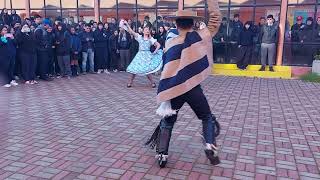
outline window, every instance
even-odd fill
[[[116,8],[116,0],[101,0],[100,3],[100,8]]]
[[[178,10],[177,8],[173,9],[169,9],[165,8],[163,9],[158,9],[158,16],[162,17],[163,21],[162,19],[163,23],[162,24],[165,23],[170,23],[172,26],[173,22],[172,20],[168,20],[168,19],[164,17],[172,15]],[[159,28],[159,25],[156,27]],[[161,23],[159,24],[161,25]]]
[[[147,23],[150,24],[150,22],[152,26],[154,25],[156,28],[155,20],[156,22],[156,9],[139,9],[138,12],[138,22],[140,22],[142,26],[146,25]],[[148,19],[149,17],[149,22],[145,21],[146,20]]]
[[[12,4],[12,8],[15,9],[25,9],[25,3],[23,3],[25,2],[21,3],[21,0],[11,0]]]
[[[94,13],[94,9],[79,9],[79,17],[80,17],[82,16],[84,21],[88,23],[89,22],[92,20],[94,20],[95,15]]]
[[[77,22],[77,9],[63,9],[62,12],[62,17],[64,18],[68,18],[73,17],[75,22]]]
[[[44,8],[44,0],[30,0],[30,8],[33,9],[39,9]]]
[[[36,15],[40,15],[41,17],[45,17],[45,11],[42,9],[31,9],[30,12],[30,16],[33,17]]]
[[[288,65],[310,66],[312,64],[313,56],[319,48],[319,35],[318,30],[314,28],[313,23],[316,23],[316,20],[314,20],[315,12],[315,5],[288,5],[286,28],[287,32],[285,38],[284,52],[283,63]]]
[[[46,0],[45,3],[45,7],[49,9],[56,9],[61,8],[60,5],[60,1],[54,0]]]
[[[214,55],[214,62],[217,63],[227,63],[227,55],[226,57],[227,52],[227,48],[228,32],[228,9],[227,7],[224,7],[220,8],[222,15],[222,22],[221,24],[218,32],[213,39],[214,49],[213,47]]]
[[[231,5],[253,5],[254,4],[254,0],[231,0]]]
[[[267,0],[269,1],[263,0],[256,0],[256,4],[260,4],[258,5],[262,4],[279,5],[281,4],[281,0]]]
[[[61,16],[61,10],[59,9],[47,9],[46,12],[46,18],[51,18],[49,19],[55,20],[56,17]]]
[[[136,6],[136,0],[118,0],[118,7],[121,8],[135,8]]]
[[[184,0],[184,6],[187,7],[204,6],[205,6],[205,0]]]
[[[117,13],[116,9],[100,9],[100,16],[101,16],[100,18],[102,22],[106,22],[110,23],[111,22],[111,18],[115,18],[117,17]]]
[[[94,6],[94,0],[78,0],[79,9],[80,8],[93,8]]]
[[[255,28],[257,35],[254,39],[255,45],[253,52],[252,63],[253,64],[261,64],[261,45],[259,41],[259,37],[258,35],[260,31],[261,27],[267,21],[265,20],[269,14],[270,15],[273,15],[274,18],[277,24],[278,23],[279,25],[280,6],[266,6],[262,7],[257,7],[255,10],[255,15],[254,20],[255,24]],[[265,19],[263,19],[264,17]]]
[[[235,63],[239,60],[238,57],[239,50],[238,45],[238,40],[240,36],[240,32],[242,31],[244,23],[248,21],[252,21],[253,19],[253,8],[249,7],[232,7],[230,10],[229,34],[227,35],[229,36],[228,40],[229,46],[228,44],[228,49],[229,61],[231,63]],[[238,17],[237,19],[237,15],[239,15]]]
[[[202,22],[203,20],[205,23],[206,17],[206,12],[205,14],[206,10],[205,8],[186,8],[184,9],[188,9],[196,12],[198,16],[204,17],[203,18]]]
[[[174,14],[178,9],[177,8],[173,9],[169,9],[165,8],[163,9],[157,9],[158,11],[158,16],[160,16],[164,18],[165,16],[169,16]]]
[[[10,9],[11,9],[11,5],[10,0],[0,0],[0,10],[1,12],[3,8]]]
[[[274,19],[277,21],[279,21],[280,10],[280,6],[267,6],[265,7],[257,7],[255,10],[255,18],[254,20],[256,24],[259,24],[260,20],[262,17],[267,18],[268,15],[273,15]]]
[[[288,4],[308,4],[312,3],[313,4],[317,2],[314,0],[288,0]]]
[[[156,0],[137,0],[137,3],[139,4],[137,4],[139,8],[151,8],[151,7],[155,8],[156,6]]]
[[[131,19],[135,18],[136,13],[136,9],[119,9],[118,14],[119,12],[119,16],[118,19]]]
[[[171,8],[178,7],[178,1],[176,0],[158,0],[158,7],[169,8],[169,7]]]
[[[77,8],[77,0],[61,0],[62,8]]]

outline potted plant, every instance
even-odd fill
[[[318,51],[316,55],[315,54],[312,66],[312,73],[316,73],[316,74],[320,75],[320,51]]]

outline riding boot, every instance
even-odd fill
[[[168,153],[169,145],[173,127],[173,124],[168,122],[164,119],[162,119],[160,123],[160,131],[158,135],[159,136],[158,140],[159,139],[156,149],[158,161],[159,166],[162,168],[166,166],[168,158]]]

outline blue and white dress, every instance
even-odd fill
[[[158,41],[153,38],[146,40],[142,37],[144,36],[139,35],[136,39],[139,43],[139,50],[138,52],[128,67],[127,70],[128,73],[139,75],[146,75],[154,73],[158,71],[162,68],[162,59],[163,51],[159,49],[157,53],[153,54],[150,50],[151,46],[156,42]]]

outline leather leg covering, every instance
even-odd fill
[[[172,132],[173,126],[174,125],[168,122],[164,119],[160,121],[160,131],[158,135],[159,135],[159,139],[156,151],[160,154],[168,155],[168,152],[170,140]]]

